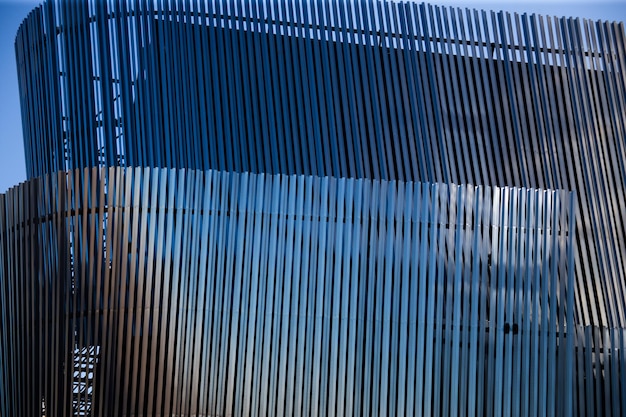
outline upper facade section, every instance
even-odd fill
[[[22,102],[28,176],[91,166],[148,166],[336,176],[575,189],[576,178],[565,167],[580,165],[578,144],[599,142],[608,152],[624,134],[623,113],[624,82],[624,31],[615,24],[435,7],[422,4],[379,1],[176,1],[163,10],[163,2],[131,1],[47,2],[32,12],[20,28],[16,42]]]
[[[16,39],[28,177],[92,166],[135,166],[358,178],[575,190],[578,194],[576,275],[578,300],[584,305],[579,322],[625,327],[626,271],[626,186],[626,77],[625,38],[623,24],[435,7],[423,4],[380,1],[248,0],[243,1],[183,0],[167,2],[147,0],[93,1],[48,1],[33,11],[20,28]],[[587,277],[608,277],[600,282]]]

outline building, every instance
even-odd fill
[[[425,4],[367,1],[177,1],[170,3],[132,1],[46,2],[28,15],[16,37],[28,180],[0,197],[0,323],[0,415],[194,416],[251,415],[621,415],[626,408],[626,351],[624,210],[626,58],[623,24],[433,7]]]

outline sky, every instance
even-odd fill
[[[14,45],[15,36],[19,26],[30,10],[40,3],[34,0],[0,0],[0,194],[9,188],[26,180],[21,120]],[[626,21],[626,0],[599,0],[593,1],[571,0],[549,0],[513,1],[509,0],[493,1],[449,0],[432,0],[432,4],[492,10],[504,10],[514,12],[538,13],[543,15],[583,17],[595,20]]]

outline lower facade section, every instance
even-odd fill
[[[272,416],[495,415],[585,415],[624,410],[624,331],[576,327],[573,273],[575,197],[567,192],[344,179],[143,168],[100,168],[61,173],[29,181],[0,197],[0,321],[0,412],[1,416]]]

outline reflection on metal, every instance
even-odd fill
[[[573,398],[573,415],[623,415],[626,411],[625,355],[626,335],[626,142],[626,38],[622,24],[436,7],[423,4],[381,1],[251,0],[152,0],[48,1],[31,12],[18,31],[16,43],[28,175],[34,182],[13,191],[5,205],[7,214],[41,209],[32,202],[68,193],[84,181],[96,181],[79,194],[104,187],[100,202],[121,191],[100,184],[98,174],[71,174],[72,181],[37,191],[35,178],[97,167],[170,168],[172,173],[217,171],[224,176],[246,173],[333,183],[376,184],[478,184],[488,190],[506,186],[576,191],[577,216],[567,209],[572,266],[565,270],[574,277],[570,320],[566,320],[575,345],[571,392],[548,370],[541,382],[512,396],[503,395],[521,375],[513,373],[509,382],[484,379],[482,385],[453,388],[452,359],[441,340],[431,353],[438,375],[421,388],[432,390],[430,406],[445,414],[470,399],[470,389],[499,393],[487,398],[476,394],[478,411],[497,416],[500,406],[530,416],[537,407],[554,408],[568,416],[566,394]],[[107,199],[91,226],[72,223],[31,235],[29,223],[7,229],[11,217],[3,219],[1,301],[5,319],[0,340],[0,398],[35,381],[43,388],[34,391],[43,398],[47,414],[65,416],[71,408],[108,414],[108,407],[139,415],[147,409],[132,405],[148,401],[153,410],[196,410],[225,411],[230,397],[233,414],[246,414],[242,404],[261,404],[269,396],[238,397],[243,391],[297,389],[278,385],[262,386],[258,368],[245,368],[257,353],[256,340],[229,353],[238,359],[210,359],[235,368],[186,370],[156,380],[160,391],[119,394],[158,368],[140,361],[171,342],[179,349],[225,349],[223,340],[197,345],[166,337],[154,345],[142,340],[107,351],[102,343],[111,335],[98,334],[73,310],[105,302],[100,287],[73,293],[78,282],[137,274],[169,286],[194,263],[199,249],[177,247],[195,236],[172,218],[169,229],[127,223],[133,216],[118,218]],[[36,305],[48,290],[25,287],[34,270],[59,287],[48,303],[74,319],[61,335],[17,332],[34,319],[8,314],[22,307],[20,289],[31,291],[30,305]],[[558,328],[545,346],[526,336],[518,319],[480,324],[486,329],[501,328],[516,341],[512,365],[534,377],[558,361],[541,362],[537,368],[525,368],[524,355],[568,361]],[[356,385],[336,390],[328,399],[315,391],[330,390],[326,379],[306,388],[297,405],[273,399],[264,410],[293,413],[345,413],[338,405],[351,389],[361,401],[350,409],[378,413],[382,403],[366,401]],[[233,251],[245,249],[241,264],[221,270],[227,251],[206,272],[230,281],[235,273],[260,278],[274,266],[238,241],[250,243],[224,224],[202,233]],[[13,385],[17,361],[12,354],[35,360],[45,355],[63,366]],[[70,400],[69,385],[50,378],[69,378],[73,364],[84,361],[94,368],[72,390],[84,393],[85,401]],[[375,381],[390,410],[406,395],[406,407],[420,391]],[[507,263],[506,276],[531,292],[546,282],[528,283],[526,258]],[[295,354],[275,336],[262,364],[270,364],[284,353]],[[170,335],[166,325],[180,326],[170,317],[163,325],[130,326],[131,332]],[[97,369],[109,366],[102,380],[119,390],[103,398],[89,387],[98,385]],[[2,417],[10,403],[41,412],[43,400],[23,394],[24,403],[0,401]],[[502,262],[483,253],[477,262],[488,277]],[[554,302],[563,307],[562,294],[550,289],[537,314]],[[370,242],[361,254],[375,265],[388,249],[374,253]],[[249,232],[267,246],[278,245],[263,228]],[[85,341],[47,349],[51,336]],[[206,382],[198,387],[178,383],[186,371]],[[434,285],[450,270],[435,268],[423,285]],[[276,283],[293,287],[300,277],[276,273]],[[222,386],[230,371],[250,385]],[[153,181],[151,175],[114,171],[114,176]],[[148,200],[161,202],[177,185],[173,182]],[[520,291],[505,290],[514,306],[526,299]],[[470,242],[469,262],[488,243]],[[318,261],[324,265],[345,262],[334,252]],[[79,215],[68,206],[67,216],[59,214],[48,221],[68,221]],[[363,345],[386,352],[394,346],[370,345],[370,335],[361,337]],[[448,310],[436,310],[437,326],[447,325]],[[560,265],[539,273],[556,278],[565,273]],[[408,257],[429,266],[434,260],[419,252]],[[68,243],[67,238],[85,228],[96,232]],[[182,263],[162,271],[165,254]],[[431,336],[445,338],[451,327],[435,327]],[[394,278],[401,263],[382,262]],[[514,310],[527,321],[535,318],[535,311]],[[153,247],[153,263],[144,264],[146,247]],[[317,339],[310,339],[303,349],[318,352]],[[273,371],[284,380],[291,363]],[[220,386],[206,398],[197,393],[210,386]],[[495,375],[484,361],[475,372]],[[16,248],[37,245],[20,259]],[[322,240],[322,231],[310,226],[309,233]],[[552,261],[539,255],[535,268]],[[137,356],[118,358],[118,352],[137,352]],[[320,298],[334,309],[337,298]],[[463,292],[474,278],[463,276]],[[11,331],[24,336],[16,346]],[[103,254],[91,256],[97,241]],[[482,297],[497,287],[490,281]],[[183,402],[196,396],[202,399],[196,404]],[[137,380],[118,384],[138,372]],[[326,363],[319,373],[335,371]],[[343,276],[335,285],[351,285]],[[136,236],[124,242],[119,234]],[[189,331],[175,326],[177,335]],[[258,315],[274,314],[259,308]]]
[[[47,416],[284,415],[460,415],[508,415],[513,409],[536,416],[544,412],[572,415],[575,352],[573,328],[573,230],[575,199],[567,192],[294,176],[144,168],[92,169],[50,175],[24,183],[0,198],[4,264],[2,272],[2,365],[14,383],[7,385],[0,407],[2,415],[37,416],[44,400]]]

